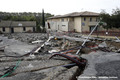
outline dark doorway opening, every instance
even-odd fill
[[[50,23],[48,21],[48,29],[50,29]]]
[[[12,26],[11,31],[11,33],[14,33],[14,28]]]
[[[35,32],[35,27],[33,27],[33,32]]]

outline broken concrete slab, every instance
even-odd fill
[[[36,46],[24,44],[19,45],[17,44],[15,45],[10,45],[6,47],[5,48],[5,54],[11,56],[9,55],[16,56],[24,55],[31,52],[35,47]]]
[[[0,80],[22,80],[20,79],[25,80],[73,80],[73,77],[75,80],[76,76],[72,74],[75,74],[77,69],[78,69],[78,67],[74,67],[70,69],[67,69],[63,67],[57,66],[59,67],[55,67],[46,69],[40,71],[32,72],[28,72],[16,74],[16,75],[12,77],[8,77],[1,79]]]
[[[105,41],[101,43],[97,46],[99,47],[103,47],[101,48],[107,47],[107,45]]]
[[[48,76],[44,79],[42,80],[74,80],[72,79],[77,77],[73,75],[76,74],[76,69],[77,71],[78,67],[74,67],[69,69],[62,67],[55,67],[51,69],[49,73],[45,74]]]
[[[45,41],[40,40],[36,40],[38,41],[32,41],[32,44],[38,43],[36,44],[41,43]]]
[[[69,64],[69,62],[67,63],[65,59],[61,58],[59,59],[63,61],[60,61],[59,63],[58,58],[54,58],[57,60],[50,60],[49,62],[48,58],[52,55],[48,54],[47,55],[47,51],[56,50],[61,50],[62,44],[64,47],[65,45],[64,50],[67,50],[74,47],[79,46],[77,47],[81,46],[81,45],[83,41],[81,40],[74,39],[74,38],[75,36],[70,37],[69,35],[70,38],[63,40],[64,38],[61,37],[61,41],[60,39],[54,39],[50,41],[51,45],[50,47],[46,46],[44,47],[43,51],[46,51],[46,53],[40,52],[37,53],[39,54],[34,54],[26,56],[20,58],[6,57],[1,57],[0,60],[0,68],[2,68],[5,66],[9,67],[10,65],[15,64],[17,60],[22,59],[22,61],[21,65],[17,68],[16,73],[17,74],[7,77],[3,78],[6,80],[20,80],[22,79],[20,78],[27,76],[21,80],[36,80],[34,79],[42,80],[46,79],[57,80],[66,80],[70,79],[70,80],[74,80],[73,78],[71,79],[71,75],[72,76],[73,76],[75,71],[77,70],[77,66],[70,69],[68,69],[61,67],[62,63]],[[99,55],[95,53],[94,55],[92,52],[92,55],[86,54],[90,57],[88,58],[87,56],[83,56],[88,59],[89,63],[88,67],[82,75],[86,74],[85,76],[89,74],[90,74],[94,76],[98,75],[98,76],[102,74],[106,74],[108,73],[107,70],[108,66],[104,69],[105,63],[110,66],[110,63],[113,63],[113,65],[118,66],[118,67],[115,67],[115,69],[118,69],[119,66],[119,65],[115,65],[120,63],[117,61],[115,61],[116,63],[114,65],[114,61],[119,58],[114,55],[112,55],[108,53],[108,54],[101,54],[102,53],[104,52],[96,52],[100,54],[100,55]],[[18,33],[20,34],[13,34],[7,35],[13,39],[8,39],[7,37],[3,37],[9,40],[7,41],[11,41],[14,44],[21,45],[22,48],[22,44],[25,43],[25,46],[29,44],[33,41],[40,40],[47,41],[47,40],[44,33],[43,35],[40,34],[27,34],[29,33],[22,34]],[[104,41],[103,39],[99,40],[99,37],[96,42],[96,40],[89,39],[92,40],[87,42],[85,46],[88,46],[83,50],[89,52],[89,49],[93,49],[88,47],[90,46],[94,46],[97,42],[99,45],[100,41]],[[11,46],[12,48],[12,44],[9,43],[7,43],[11,45],[9,46],[7,44],[3,44],[3,41],[0,43],[2,46],[7,45],[6,47],[10,47]],[[33,46],[41,46],[41,44],[30,44]],[[75,50],[70,52],[71,54],[73,51],[73,55],[77,50],[76,48]],[[115,59],[109,59],[107,58],[110,57],[114,56]],[[118,45],[117,43],[117,51],[118,49],[119,43]],[[108,45],[109,48],[109,46],[106,40],[106,44]],[[101,67],[102,68],[98,69],[100,65]],[[3,53],[1,53],[1,56],[3,56]],[[116,70],[112,69],[113,72]],[[26,49],[29,49],[25,47],[23,47]],[[94,41],[93,44],[91,41]],[[80,77],[78,77],[78,80],[79,80]],[[67,47],[66,45],[65,43],[67,43]],[[14,55],[16,54],[12,54],[10,55]],[[101,69],[106,70],[104,71],[102,71],[103,70]],[[119,73],[119,70],[118,73],[114,73],[117,74]],[[112,68],[108,68],[110,69],[108,71],[111,69]],[[110,46],[113,47],[115,46]],[[71,39],[72,37],[73,39]],[[15,44],[14,42],[15,40]],[[116,48],[116,46],[114,47]],[[114,54],[113,52],[112,54]],[[60,66],[59,64],[60,62]],[[103,64],[104,66],[102,66]],[[111,66],[113,67],[115,66]],[[100,71],[98,70],[102,70]],[[53,76],[52,74],[53,72]],[[82,80],[81,78],[80,80]],[[87,80],[86,78],[85,80]],[[24,42],[21,42],[22,41]],[[92,62],[93,61],[95,62]],[[92,69],[93,68],[95,69]],[[80,73],[79,74],[80,76]]]
[[[41,80],[45,78],[47,76],[43,73],[39,73],[29,72],[24,72],[26,73],[22,73],[16,74],[16,75],[12,77],[8,77],[2,78],[0,80]]]
[[[68,61],[54,60],[39,60],[41,61],[36,60],[34,61],[21,61],[21,62],[19,66],[15,71],[13,74],[23,73],[24,72],[28,72],[33,71],[31,72],[35,71],[49,68],[62,65],[68,64],[72,61]],[[7,66],[11,66],[13,63],[13,65],[17,63],[15,62],[3,62],[5,63],[0,63],[0,65],[3,65],[1,66],[0,66],[1,68]],[[30,63],[33,67],[29,67]]]
[[[112,53],[102,52],[97,52],[95,53],[94,51],[93,53],[86,55],[82,55],[82,57],[87,59],[88,61],[88,67],[84,70],[83,74],[78,77],[78,80],[91,80],[92,78],[91,79],[92,76],[96,77],[95,80],[102,80],[98,78],[101,76],[112,77],[117,77],[117,79],[114,80],[118,80],[120,79],[120,76],[118,76],[120,73],[118,72],[117,72],[116,68],[120,67],[117,62],[119,61],[120,61],[120,54],[116,53]],[[108,79],[110,78],[106,79],[107,80],[113,80],[115,79]],[[112,62],[116,62],[117,63],[112,64]],[[89,77],[91,78],[87,79],[85,77]],[[109,66],[107,65],[106,64],[106,63],[110,65]],[[113,71],[115,72],[115,74],[112,72]],[[84,77],[85,78],[81,78],[82,77]],[[110,71],[111,69],[112,71]],[[102,76],[101,74],[102,72]],[[107,74],[108,73],[110,74]]]

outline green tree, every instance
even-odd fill
[[[37,13],[35,16],[36,16],[36,24],[37,32],[41,32],[40,25],[40,17]]]
[[[107,23],[107,25],[103,27],[106,28],[108,30],[110,28],[120,28],[120,21],[119,23],[120,19],[120,9],[118,8],[114,9],[113,9],[112,13],[113,12],[111,15],[105,12],[106,11],[102,11],[101,15],[100,13],[100,17],[102,17],[102,21],[106,23]]]
[[[45,25],[45,21],[44,10],[42,10],[42,22],[43,32],[46,32]]]
[[[106,23],[108,25],[104,25],[103,27],[108,30],[108,29],[112,28],[111,19],[110,15],[106,13],[101,13],[103,14],[100,14],[101,19],[102,17],[102,22]]]
[[[112,19],[112,23],[113,25],[112,26],[116,28],[120,28],[120,9],[118,8],[114,9],[113,10],[112,12],[113,12],[111,17]]]
[[[40,26],[42,26],[44,30],[42,31],[45,32],[45,18],[51,17],[55,15],[51,15],[50,13],[44,13],[44,10],[42,10],[42,13],[37,13],[33,12],[35,13],[29,12],[17,13],[19,12],[15,13],[4,12],[0,12],[0,20],[8,20],[12,21],[10,20],[15,21],[36,21],[36,27],[38,32],[41,32]]]

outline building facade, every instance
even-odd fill
[[[5,33],[11,33],[24,32],[35,32],[36,30],[36,21],[1,21],[0,24],[0,32]]]
[[[46,24],[46,28],[49,29],[53,30],[54,32],[54,30],[57,31],[68,31],[83,32],[90,32],[98,22],[99,20],[99,13],[84,11],[86,12],[76,12],[64,15],[60,15],[48,18]],[[98,30],[103,30],[103,28],[101,28]]]

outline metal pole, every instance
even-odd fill
[[[82,44],[80,48],[76,53],[76,54],[80,54],[79,53],[81,49],[85,44],[86,42],[94,31],[97,27],[100,22],[101,21],[99,21],[90,33],[86,39]]]
[[[115,36],[117,40],[120,40],[117,36]]]

